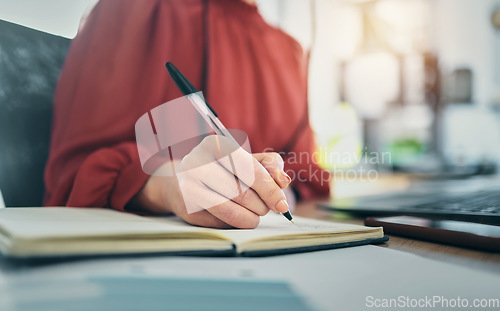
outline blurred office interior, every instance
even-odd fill
[[[364,164],[381,171],[406,171],[426,174],[448,172],[463,174],[490,173],[495,172],[500,160],[500,0],[259,0],[257,4],[263,17],[271,24],[282,29],[298,40],[309,58],[309,104],[310,122],[317,135],[318,146],[318,159],[326,169],[339,170],[355,167],[365,160]],[[79,22],[97,1],[93,0],[48,0],[40,1],[20,0],[14,1],[0,0],[0,19],[70,38],[75,37]],[[389,153],[387,158],[368,160]]]
[[[494,173],[500,157],[500,0],[374,0],[370,1],[320,0],[312,1],[288,0],[284,1],[261,1],[261,12],[270,22],[285,30],[297,39],[307,51],[311,51],[309,85],[310,121],[316,132],[324,158],[324,166],[331,169],[351,167],[355,165],[351,157],[337,155],[358,153],[379,159],[360,161],[377,169],[389,171],[398,170],[427,174],[459,174]],[[390,153],[389,160],[382,155]]]

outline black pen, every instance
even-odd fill
[[[200,111],[204,117],[206,117],[211,124],[216,128],[218,133],[224,136],[229,138],[239,145],[237,141],[230,133],[218,118],[218,116],[214,109],[211,107],[205,99],[198,95],[199,92],[193,85],[171,62],[167,62],[165,65],[171,77],[174,81],[182,93],[190,99],[193,103]],[[290,211],[281,214],[291,222],[294,223],[294,221]]]

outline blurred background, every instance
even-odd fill
[[[500,0],[260,0],[258,4],[260,12],[269,23],[282,29],[300,42],[309,57],[309,92],[310,122],[317,136],[318,148],[317,158],[325,169],[340,171],[361,166],[385,172],[401,171],[427,175],[495,174],[500,161]],[[79,23],[97,1],[93,0],[45,0],[41,1],[21,0],[0,0],[0,19],[71,39],[76,35]]]
[[[358,163],[380,170],[403,171],[433,175],[494,173],[498,165],[500,154],[500,0],[374,0],[370,1],[320,0],[312,1],[288,0],[284,1],[261,1],[260,10],[270,23],[282,28],[296,38],[310,54],[309,98],[311,123],[316,131],[324,168],[339,169],[351,167]]]

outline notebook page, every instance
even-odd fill
[[[169,225],[169,221],[159,221],[149,218],[107,209],[95,208],[75,208],[57,207],[51,208],[45,207],[43,208],[10,208],[0,209],[0,233],[14,238],[33,239],[64,238],[77,238],[107,236],[154,235],[177,233],[201,233],[206,229],[185,225],[176,225],[177,220]]]
[[[268,215],[262,217],[259,226],[254,229],[248,229],[244,230],[240,229],[218,230],[220,234],[226,236],[238,244],[247,241],[264,239],[268,239],[272,237],[291,236],[287,238],[303,238],[309,236],[318,236],[325,234],[353,232],[376,232],[381,230],[380,228],[360,226],[358,225],[338,223],[311,219],[293,216],[295,223],[289,222],[286,218],[281,215],[270,212]]]

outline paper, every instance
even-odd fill
[[[148,218],[101,208],[70,208],[63,207],[59,208],[9,208],[0,210],[0,221],[2,229],[16,237],[30,238],[37,239],[56,237],[62,237],[66,238],[75,237],[111,235],[144,234],[158,234],[183,231],[197,232],[203,230],[203,228],[182,226],[170,227],[161,222],[155,221]]]
[[[5,231],[16,237],[20,237],[38,239],[54,237],[86,237],[108,235],[118,235],[161,234],[177,232],[205,232],[214,235],[223,235],[229,237],[235,241],[247,240],[270,236],[303,233],[316,233],[320,230],[327,231],[346,231],[352,229],[374,231],[378,229],[353,225],[334,223],[328,224],[324,222],[298,217],[295,224],[291,223],[281,215],[271,213],[261,218],[261,222],[256,229],[243,230],[239,229],[231,230],[224,230],[204,228],[192,226],[175,217],[143,217],[106,209],[85,208],[12,208],[2,210],[0,222]]]
[[[267,238],[274,236],[281,236],[302,234],[297,237],[303,237],[308,234],[320,234],[323,232],[333,232],[337,233],[362,231],[363,232],[375,232],[379,230],[378,228],[368,227],[356,225],[331,222],[321,221],[299,217],[295,217],[295,223],[289,222],[284,216],[270,212],[269,214],[261,218],[258,228],[246,230],[240,229],[217,231],[239,244],[245,241],[255,240],[263,238]]]

